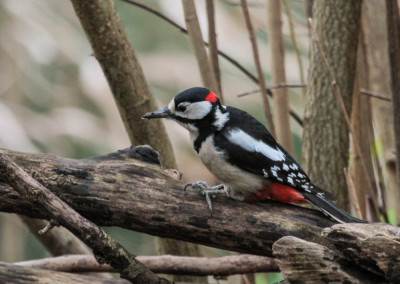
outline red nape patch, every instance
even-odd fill
[[[205,100],[210,102],[213,103],[217,102],[219,99],[219,98],[214,92],[210,91],[210,92],[205,99]]]
[[[289,186],[283,184],[277,183],[273,183],[268,190],[270,199],[278,201],[284,203],[308,203],[308,202],[300,192],[293,188]]]

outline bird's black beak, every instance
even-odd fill
[[[152,112],[150,112],[146,114],[141,118],[145,119],[162,118],[166,118],[170,117],[171,113],[167,106],[165,108]]]

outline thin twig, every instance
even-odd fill
[[[52,219],[46,224],[46,226],[42,229],[37,232],[39,233],[37,234],[42,235],[44,234],[56,226],[59,226],[58,222],[57,222]]]
[[[127,3],[141,8],[153,14],[167,22],[176,28],[183,33],[187,35],[187,30],[160,12],[155,10],[148,6],[138,2],[134,0],[121,0]],[[251,80],[258,85],[258,80],[256,76],[255,76],[242,65],[240,63],[224,52],[218,49],[218,54],[229,62],[237,68]],[[302,119],[295,111],[291,109],[290,112],[291,115],[300,126],[303,126],[303,123]],[[272,97],[272,92],[269,90],[267,90],[268,95]],[[208,47],[209,43],[204,40],[204,44]]]
[[[308,85],[304,84],[276,84],[278,85],[273,85],[269,86],[269,90],[281,88],[304,88]],[[259,93],[260,91],[260,89],[257,89],[243,93],[237,95],[237,97],[242,97],[256,93]]]
[[[360,158],[363,170],[369,186],[368,187],[369,193],[373,200],[373,205],[376,216],[380,216],[379,209],[378,205],[376,204],[377,198],[375,193],[373,189],[372,183],[367,171],[365,160],[361,152],[360,147],[358,143],[357,137],[355,137],[353,128],[348,114],[345,106],[343,100],[341,93],[336,81],[334,73],[329,63],[318,36],[313,26],[311,19],[309,19],[310,29],[312,38],[314,39],[317,44],[319,50],[321,54],[323,60],[328,72],[334,91],[343,113],[351,135],[353,136],[354,143],[356,151]]]
[[[361,211],[359,202],[354,186],[353,180],[348,168],[344,168],[344,173],[345,175],[348,188],[350,200],[351,200],[355,210],[356,216],[358,218],[362,219],[363,217]]]
[[[208,27],[209,49],[209,55],[210,65],[213,71],[217,85],[217,91],[222,102],[223,102],[223,98],[221,84],[221,79],[219,66],[218,53],[217,37],[215,23],[215,11],[214,0],[206,0],[206,6],[208,21]]]
[[[258,82],[262,95],[263,102],[265,114],[271,134],[276,137],[276,133],[274,123],[272,116],[271,110],[266,90],[267,88],[264,77],[259,57],[257,45],[256,41],[253,26],[250,17],[247,4],[247,0],[241,0],[241,5],[249,35],[250,40],[252,47],[254,60],[256,67],[258,75]]]
[[[183,275],[205,276],[209,275],[224,276],[247,273],[268,272],[279,272],[279,267],[273,258],[244,254],[239,255],[234,255],[219,257],[193,257],[168,255],[154,256],[137,256],[136,259],[146,265],[152,271],[156,273]],[[85,273],[92,272],[116,272],[116,270],[108,265],[99,264],[96,260],[94,256],[88,255],[68,255],[20,262],[14,263],[17,265],[56,271]]]
[[[295,52],[298,63],[299,70],[300,80],[302,84],[305,84],[304,74],[302,61],[301,56],[297,42],[294,28],[293,21],[289,5],[287,0],[283,0],[283,2],[287,16],[289,25],[291,39],[292,41],[293,48]],[[305,101],[306,94],[306,90],[302,88],[302,92],[303,100]]]
[[[374,98],[387,101],[392,101],[392,99],[384,95],[380,94],[364,89],[363,90],[361,87],[360,92],[363,94],[371,97]]]
[[[148,6],[138,2],[134,0],[121,0],[123,1],[130,4],[141,8],[157,16],[170,24],[181,31],[182,33],[187,34],[189,34],[188,33],[187,29],[181,26],[177,23],[160,12]],[[239,69],[241,71],[250,79],[257,84],[258,84],[258,80],[256,76],[255,76],[242,65],[240,63],[224,52],[220,50],[218,50],[218,54],[220,55],[233,65]],[[209,47],[209,43],[205,40],[204,43],[207,47]]]

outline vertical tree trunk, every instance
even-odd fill
[[[267,0],[267,25],[269,38],[271,67],[271,78],[272,76],[271,85],[286,84],[285,64],[284,55],[285,55],[282,31],[281,8],[280,1],[272,0]],[[288,88],[279,88],[274,90],[273,91],[274,115],[274,121],[276,129],[276,137],[280,144],[289,152],[293,154],[293,144],[290,123]]]
[[[133,49],[129,42],[118,14],[112,1],[108,0],[97,0],[89,1],[71,0],[77,15],[91,43],[94,54],[99,62],[108,81],[126,129],[132,144],[148,144],[159,151],[164,166],[168,168],[177,168],[171,144],[160,120],[146,121],[141,119],[142,115],[157,108],[153,97],[150,92],[140,64],[136,57]],[[197,245],[171,240],[158,239],[159,245],[163,247],[163,251],[170,254],[199,256],[200,252]],[[181,281],[187,279],[178,276],[177,280]]]
[[[386,10],[385,1],[363,1],[363,21],[362,21],[366,44],[369,75],[368,79],[371,90],[391,97],[390,75],[389,66],[388,46],[387,37],[388,39],[386,16],[378,17],[375,15],[386,15]],[[374,129],[377,135],[376,139],[378,143],[382,145],[383,153],[383,157],[379,157],[383,160],[383,168],[387,178],[386,183],[389,189],[387,193],[388,207],[395,208],[397,219],[400,220],[400,211],[399,194],[396,176],[395,158],[393,108],[393,104],[389,102],[381,100],[374,100],[372,107],[374,125]]]
[[[196,11],[195,4],[193,0],[183,0],[182,2],[184,10],[185,20],[188,32],[189,37],[198,63],[202,80],[205,87],[216,92],[218,91],[218,89],[213,70],[210,65],[205,46],[199,23]]]
[[[361,29],[358,48],[357,65],[357,78],[355,79],[355,83],[353,99],[352,122],[354,132],[352,152],[353,156],[353,170],[355,187],[362,215],[361,218],[373,221],[380,221],[379,216],[376,217],[375,210],[369,210],[369,216],[365,215],[367,214],[366,209],[368,208],[366,204],[371,196],[368,192],[371,190],[375,192],[375,196],[378,196],[372,158],[371,147],[374,147],[371,102],[371,98],[365,95],[361,94],[360,89],[370,89],[368,80],[369,74],[366,51],[365,39],[362,27]],[[361,151],[371,183],[365,178],[365,171],[364,171],[361,158],[356,150],[355,142],[356,138]],[[373,201],[378,203],[378,200]]]
[[[163,161],[163,165],[170,168],[176,168],[172,147],[168,139],[164,128],[161,121],[147,121],[141,119],[142,115],[150,111],[157,109],[154,98],[151,94],[145,78],[140,64],[130,44],[118,14],[112,1],[108,0],[99,0],[87,1],[71,0],[77,15],[90,41],[94,55],[99,62],[102,68],[113,94],[121,116],[130,139],[133,145],[142,144],[148,144],[157,149],[160,153]]]
[[[338,198],[338,205],[347,210],[349,209],[348,197],[343,169],[348,166],[349,136],[349,130],[344,115],[337,98],[329,74],[318,47],[317,43],[313,40],[310,53],[310,63],[304,125],[303,159],[305,168],[314,182],[319,186],[334,193]],[[335,76],[336,83],[340,91],[348,113],[350,113],[351,108],[358,36],[360,21],[361,0],[328,0],[326,1],[314,1],[312,13],[313,17],[314,32],[319,39]]]
[[[213,71],[218,89],[216,89],[221,100],[223,102],[222,96],[222,92],[221,77],[219,65],[218,50],[217,38],[215,20],[215,5],[214,0],[206,0],[206,5],[208,21],[209,55],[210,61],[210,65]]]
[[[256,67],[258,78],[258,82],[260,89],[262,97],[264,109],[265,114],[270,133],[276,138],[276,132],[270,106],[268,99],[267,92],[267,87],[261,65],[255,34],[250,15],[248,7],[247,0],[241,0],[241,5],[247,29],[248,29],[249,38],[251,43],[253,54],[254,62]]]
[[[387,16],[388,37],[388,41],[390,65],[391,84],[393,103],[393,116],[394,124],[396,163],[397,188],[393,189],[397,192],[395,203],[400,204],[400,191],[399,187],[400,183],[400,21],[399,8],[397,0],[386,0]]]

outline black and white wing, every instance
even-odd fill
[[[227,107],[229,114],[230,120],[220,132],[215,134],[214,140],[216,146],[225,151],[228,162],[244,170],[254,174],[261,175],[270,180],[284,184],[303,192],[312,192],[315,186],[310,181],[308,177],[303,170],[289,153],[281,146],[277,142],[274,138],[264,126],[252,116],[245,112],[235,108]]]

